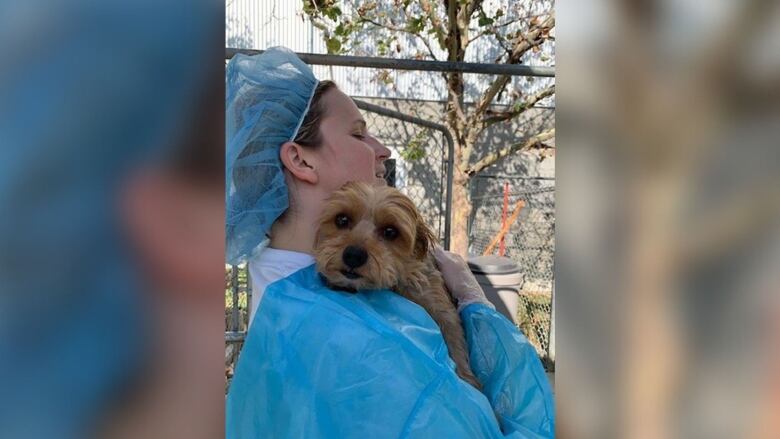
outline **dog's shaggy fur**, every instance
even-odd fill
[[[439,326],[459,376],[480,390],[481,386],[470,367],[464,332],[459,315],[431,253],[435,238],[410,199],[394,188],[373,186],[363,183],[348,183],[329,198],[320,221],[315,248],[317,268],[332,287],[353,292],[365,289],[390,289],[423,307]]]

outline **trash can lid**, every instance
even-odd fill
[[[519,268],[518,264],[508,257],[488,255],[486,256],[469,257],[468,263],[469,267],[473,273],[484,274],[510,274],[519,273]]]

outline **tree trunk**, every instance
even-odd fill
[[[456,166],[453,182],[452,213],[452,221],[450,251],[457,253],[466,258],[468,255],[468,246],[469,242],[468,231],[468,222],[472,207],[468,187],[469,177],[458,170]]]

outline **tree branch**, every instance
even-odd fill
[[[501,47],[504,51],[504,54],[507,56],[511,56],[512,50],[512,49],[505,44],[503,40],[503,37],[498,37],[500,36],[496,35],[496,40]],[[494,63],[499,63],[504,56],[504,55],[500,55],[495,59]]]
[[[555,129],[552,129],[538,134],[525,140],[525,141],[494,152],[487,155],[465,171],[467,175],[472,176],[480,172],[487,167],[495,163],[500,159],[514,153],[544,146],[543,142],[552,138],[555,136]]]
[[[555,16],[553,11],[548,18],[536,25],[533,25],[529,31],[517,38],[516,42],[511,54],[505,63],[510,64],[514,64],[519,62],[524,53],[534,47],[543,43],[546,37],[542,36],[555,26]],[[489,87],[483,95],[478,104],[475,113],[475,117],[481,117],[499,92],[505,87],[510,80],[510,76],[505,75],[497,78]]]
[[[549,15],[546,13],[542,14],[532,14],[514,18],[503,23],[497,25],[491,26],[487,29],[481,32],[474,37],[469,40],[469,44],[470,43],[479,38],[487,34],[492,33],[496,30],[500,28],[505,27],[523,20],[529,19],[537,17]]]
[[[477,9],[481,9],[483,1],[484,0],[473,0],[467,5],[466,12],[466,16],[470,19],[473,14]]]
[[[549,17],[539,24],[532,25],[528,32],[521,34],[517,37],[511,60],[512,63],[517,63],[526,52],[534,47],[541,45],[545,40],[549,38],[549,32],[555,25],[554,11]]]
[[[438,61],[439,60],[434,51],[428,39],[423,37],[421,33],[413,34],[412,32],[406,31],[407,33],[412,34],[417,38],[422,41],[428,51],[431,58]],[[409,14],[406,9],[406,8],[403,8],[403,14],[407,21],[407,23],[410,18]],[[443,76],[446,81],[446,77],[444,74]],[[424,31],[424,25],[423,28]]]
[[[421,6],[423,10],[427,15],[428,18],[431,23],[433,30],[441,49],[446,51],[446,36],[444,30],[444,26],[439,18],[436,14],[435,7],[427,0],[420,0]]]
[[[483,119],[484,129],[496,123],[509,120],[523,113],[534,106],[538,102],[545,98],[553,95],[555,91],[555,86],[554,84],[538,92],[520,104],[512,105],[511,110],[500,112],[490,112],[488,109],[485,114],[489,114],[489,116]]]
[[[403,28],[391,25],[392,24],[381,23],[364,16],[360,17],[360,19],[365,22],[372,24],[375,26],[391,31],[405,33],[413,36],[419,39],[424,44],[433,60],[439,61],[434,52],[431,46],[429,41],[420,34],[411,32]]]
[[[324,22],[312,16],[309,17],[309,18],[313,26],[323,31],[326,35],[327,36],[329,36],[331,30],[329,26]]]
[[[457,17],[459,40],[458,42],[460,51],[458,60],[461,61],[465,58],[465,52],[467,48],[469,39],[468,37],[469,33],[469,25],[471,21],[471,16],[473,13],[471,6],[480,5],[482,0],[472,0],[472,3],[468,3],[463,7],[458,8]]]

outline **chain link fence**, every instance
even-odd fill
[[[251,298],[251,288],[246,264],[236,265],[226,265],[225,288],[225,337],[226,341],[225,352],[225,358],[226,392],[232,378],[241,348],[248,328],[249,318],[249,306]]]
[[[536,349],[548,370],[554,369],[554,355],[551,351],[552,307],[552,297],[554,277],[555,221],[554,180],[516,177],[501,178],[474,178],[472,192],[479,194],[472,197],[473,207],[469,231],[470,255],[483,255],[490,243],[502,229],[503,217],[510,223],[508,231],[504,236],[503,255],[518,263],[522,277],[518,315],[519,327]],[[512,220],[512,214],[521,200],[523,204],[516,219]],[[500,254],[501,246],[495,246],[489,254]],[[505,196],[504,188],[508,189]]]

